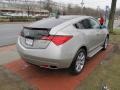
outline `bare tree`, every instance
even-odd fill
[[[47,11],[52,12],[52,6],[51,5],[52,1],[50,0],[45,0],[45,2],[44,9],[49,10]]]
[[[116,8],[116,6],[117,0],[112,0],[111,7],[111,9],[109,19],[108,28],[110,31],[110,33],[113,33],[113,29],[114,19]]]
[[[28,16],[30,16],[31,12],[33,9],[33,2],[32,2],[28,0],[24,0],[25,4],[25,8],[27,12]]]
[[[67,14],[72,14],[72,8],[71,4],[68,4],[67,11],[66,10]]]
[[[76,5],[74,5],[68,4],[67,9],[65,11],[66,14],[69,15],[82,15],[82,14],[90,16],[99,17],[98,12],[98,10],[86,7],[81,8],[80,6]],[[101,9],[99,9],[99,13],[102,13],[104,11]],[[81,11],[83,8],[83,13],[81,13]]]

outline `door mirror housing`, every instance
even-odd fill
[[[103,29],[108,28],[104,25],[100,25],[96,28],[101,29]]]

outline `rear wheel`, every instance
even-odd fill
[[[85,64],[86,58],[86,51],[84,49],[80,49],[76,55],[71,65],[70,70],[73,74],[78,74],[82,71]]]

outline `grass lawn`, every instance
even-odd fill
[[[16,75],[12,73],[8,70],[1,66],[0,67],[0,90],[37,90],[29,85],[19,77]]]
[[[115,31],[114,35],[110,35],[110,44],[111,42],[114,46],[113,50],[107,59],[101,62],[102,63],[97,66],[97,67],[85,81],[82,81],[84,82],[75,89],[78,90],[120,90],[120,30],[115,30]],[[103,89],[104,86],[107,86],[108,89]]]

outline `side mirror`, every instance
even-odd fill
[[[99,28],[99,29],[103,29],[108,28],[104,25],[100,25]]]

